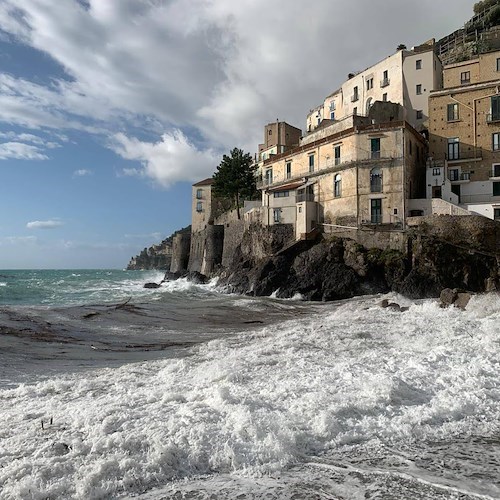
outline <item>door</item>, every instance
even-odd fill
[[[382,222],[382,199],[372,199],[371,202],[371,223],[373,223],[378,224]]]

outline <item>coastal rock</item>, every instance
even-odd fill
[[[182,276],[188,279],[188,281],[189,281],[195,284],[205,284],[207,281],[207,276],[201,273],[196,271],[192,271]]]
[[[153,282],[149,282],[144,284],[144,288],[151,289],[155,289],[160,288],[161,285]]]
[[[472,294],[468,292],[456,288],[454,289],[450,289],[448,288],[441,291],[440,298],[440,303],[441,307],[448,307],[452,305],[461,309],[464,311],[471,298]]]

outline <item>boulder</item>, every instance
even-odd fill
[[[452,305],[461,309],[464,310],[470,300],[472,293],[462,290],[455,288],[454,289],[446,288],[441,291],[440,298],[440,303],[441,307],[448,307]]]
[[[161,285],[153,282],[149,282],[145,284],[144,283],[144,288],[153,289],[160,288]]]

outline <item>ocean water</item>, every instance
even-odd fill
[[[474,297],[466,310],[440,309],[433,300],[413,302],[395,295],[371,296],[324,304],[223,294],[214,283],[196,286],[183,280],[166,283],[158,290],[142,289],[144,281],[160,281],[161,273],[109,271],[0,272],[0,382],[0,499],[107,499],[112,498],[179,499],[500,499],[500,298],[493,294]],[[410,307],[402,313],[378,307],[383,297]]]

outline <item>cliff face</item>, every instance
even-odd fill
[[[190,233],[191,227],[189,226],[177,231],[159,243],[148,248],[144,248],[137,256],[131,258],[127,266],[126,270],[170,270],[172,258],[172,243],[175,236],[178,234]]]
[[[395,291],[411,298],[437,297],[443,288],[460,288],[476,292],[500,289],[500,223],[481,217],[464,217],[440,216],[426,219],[407,233],[408,253],[402,253],[395,250],[367,249],[351,239],[321,236],[315,241],[302,241],[286,246],[289,235],[284,227],[264,228],[254,228],[243,235],[243,240],[234,253],[232,263],[220,272],[220,282],[234,292],[261,296],[276,293],[277,297],[289,298],[298,293],[308,300],[332,300],[348,298],[357,295]]]

